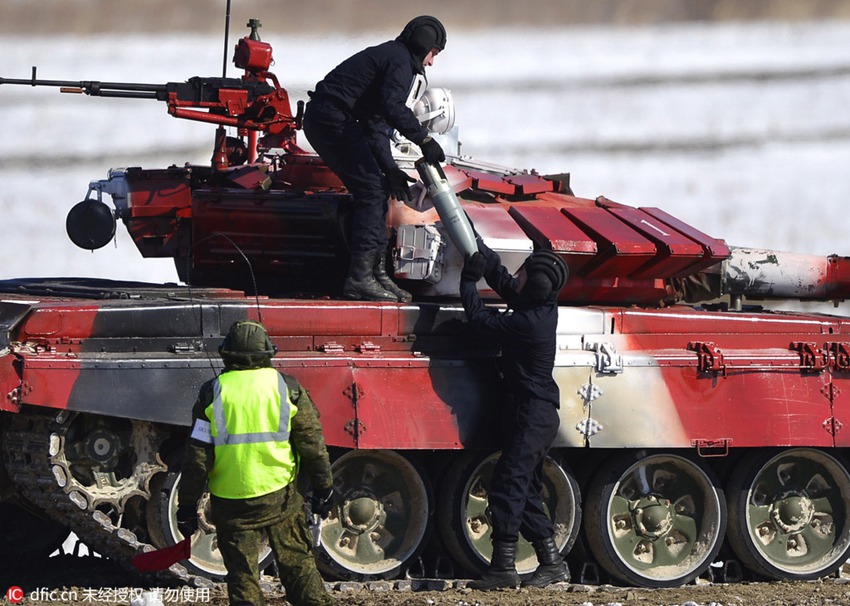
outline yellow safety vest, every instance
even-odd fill
[[[205,410],[215,451],[215,461],[208,478],[210,492],[217,497],[231,499],[243,499],[261,496],[276,491],[291,483],[295,476],[296,458],[289,441],[292,418],[298,409],[290,400],[284,377],[273,367],[223,372],[213,384],[213,401]]]

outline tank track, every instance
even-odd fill
[[[25,498],[51,518],[69,527],[91,550],[127,566],[134,555],[157,549],[154,545],[141,541],[135,533],[114,523],[110,516],[99,510],[89,511],[80,507],[65,490],[57,481],[54,468],[62,453],[56,451],[55,431],[57,414],[20,413],[7,417],[8,422],[3,432],[2,448],[3,462],[14,484]],[[325,584],[327,589],[333,591],[367,590],[377,592],[393,590],[400,591],[422,590],[439,591],[463,588],[468,581],[439,579],[403,579],[405,580],[362,582],[338,581]],[[161,584],[187,584],[197,587],[209,587],[224,591],[224,584],[215,582],[203,576],[192,574],[182,565],[174,564],[168,570],[147,576]],[[264,575],[260,581],[267,596],[284,595],[279,583]],[[108,503],[101,495],[99,502],[101,506]]]
[[[3,437],[3,460],[10,478],[23,496],[51,518],[69,527],[91,549],[128,567],[131,559],[136,554],[157,549],[154,545],[141,541],[133,531],[115,524],[111,517],[99,509],[93,509],[74,497],[76,491],[60,486],[56,475],[57,447],[56,432],[57,414],[20,413],[10,416]],[[150,576],[161,582],[170,583],[178,582],[200,587],[212,587],[216,584],[207,578],[190,573],[184,566],[175,563],[169,569]],[[114,505],[117,510],[123,510],[123,503],[110,503],[101,493],[98,497],[98,506]],[[153,476],[159,469],[151,465],[147,473]]]
[[[83,500],[72,495],[82,488],[73,482],[59,484],[64,472],[69,473],[69,463],[61,447],[63,441],[57,438],[68,417],[67,411],[42,411],[4,415],[0,444],[3,463],[10,478],[22,496],[52,519],[68,527],[92,550],[132,570],[130,562],[134,555],[158,549],[155,545],[146,542],[130,529],[121,526],[126,522],[124,505],[130,497],[140,495],[146,499],[151,497],[147,486],[152,476],[166,468],[161,465],[140,464],[142,477],[135,484],[117,491],[112,501],[101,487],[93,487]],[[440,570],[437,564],[426,565],[420,557],[399,579],[378,581],[325,581],[326,589],[333,591],[443,591],[466,588],[469,579],[454,578],[454,570]],[[224,585],[192,572],[179,563],[164,571],[146,575],[154,586],[185,584],[196,587],[223,590]],[[727,571],[725,565],[722,572],[710,570],[711,582],[738,582],[743,580],[739,571]],[[275,579],[264,575],[260,582],[268,595],[282,595],[282,589]],[[596,574],[585,575],[584,570],[574,582],[584,585],[600,585],[601,581]]]

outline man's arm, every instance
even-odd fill
[[[413,73],[409,65],[410,61],[406,49],[397,55],[390,58],[387,65],[381,92],[381,113],[388,123],[390,125],[415,144],[420,145],[428,135],[428,131],[421,124],[411,108],[407,106],[407,100],[413,81]]]
[[[470,326],[481,336],[498,338],[521,335],[528,330],[528,326],[523,325],[523,319],[519,318],[514,314],[505,313],[495,309],[487,308],[480,299],[475,283],[467,281],[461,281],[460,286],[461,301],[466,312]]]
[[[530,330],[527,314],[503,313],[495,309],[487,308],[481,301],[476,284],[485,273],[489,273],[488,283],[501,295],[506,294],[511,297],[516,297],[515,285],[516,281],[498,261],[494,263],[493,256],[498,257],[479,241],[479,246],[484,248],[486,252],[477,252],[466,259],[461,274],[459,286],[461,301],[467,315],[470,326],[480,335],[499,339],[519,337]],[[487,257],[488,251],[492,257]]]
[[[508,301],[517,295],[517,279],[512,276],[505,267],[501,264],[501,260],[498,254],[486,245],[480,235],[476,231],[476,242],[480,253],[484,256],[487,261],[483,276],[487,283],[503,300]]]
[[[205,412],[206,407],[212,402],[212,382],[206,382],[201,388],[193,408],[193,415],[191,433],[184,450],[181,474],[181,478],[178,489],[178,502],[184,506],[195,506],[206,488],[208,475],[214,464],[215,454],[208,421]]]
[[[307,474],[314,490],[319,491],[325,491],[333,485],[333,479],[328,455],[319,418],[319,413],[309,394],[293,376],[284,375],[289,389],[290,397],[297,410],[291,425],[290,441],[299,458],[300,465]]]
[[[369,128],[365,136],[367,142],[380,168],[385,175],[398,167],[392,155],[391,144],[389,134],[390,127],[385,121],[375,118],[368,121]]]

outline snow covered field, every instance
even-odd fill
[[[847,208],[850,194],[850,22],[663,25],[649,28],[599,28],[452,32],[448,47],[428,73],[432,85],[452,88],[464,153],[488,161],[547,173],[570,172],[576,195],[591,198],[601,195],[626,204],[659,207],[730,244],[821,254],[850,254]],[[109,167],[136,165],[155,167],[210,160],[213,127],[169,118],[163,102],[103,99],[61,94],[56,90],[0,85],[0,217],[4,250],[0,278],[71,275],[175,282],[177,278],[171,260],[143,260],[119,224],[117,242],[93,253],[78,249],[65,237],[64,224],[67,209],[83,198],[89,181],[104,178]],[[28,78],[33,64],[44,79],[162,82],[221,75],[221,41],[215,37],[4,38],[0,77]],[[275,72],[296,102],[332,67],[350,53],[395,35],[389,31],[358,38],[278,37],[265,30],[262,36],[275,47]]]

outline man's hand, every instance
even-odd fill
[[[486,276],[497,270],[501,264],[501,260],[498,254],[496,253],[485,244],[482,236],[478,233],[472,220],[465,211],[465,215],[474,233],[478,250],[486,259],[487,263],[485,267],[484,274]]]
[[[199,528],[199,524],[197,510],[196,506],[184,505],[180,505],[176,513],[177,525],[177,529],[183,536],[185,538],[191,537]]]
[[[438,142],[429,136],[427,136],[420,145],[424,160],[430,164],[436,164],[439,162],[445,162],[445,154]]]
[[[461,274],[461,281],[477,282],[483,277],[487,264],[487,258],[480,252],[475,252],[474,254],[466,258]]]
[[[333,486],[324,490],[314,490],[310,498],[311,513],[318,515],[323,519],[325,519],[329,516],[334,504],[334,495]]]
[[[406,201],[412,200],[412,195],[408,183],[417,181],[398,167],[390,170],[386,175],[386,179],[388,191],[391,196],[399,200]]]

